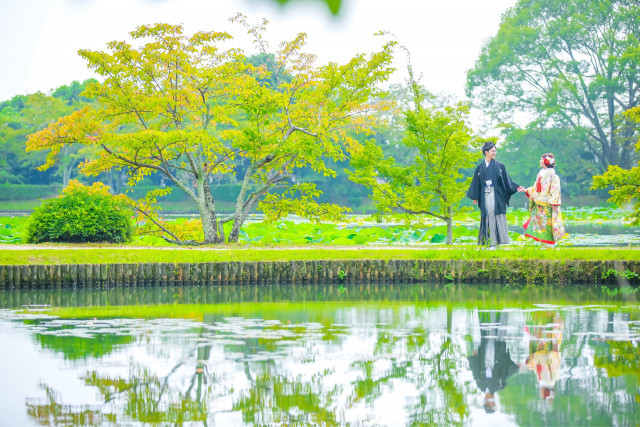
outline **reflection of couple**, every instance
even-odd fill
[[[473,355],[468,358],[470,367],[479,389],[484,393],[484,408],[489,414],[496,411],[495,393],[505,387],[507,378],[518,371],[518,365],[512,361],[505,340],[505,331],[508,320],[508,313],[490,312],[480,312],[481,339],[478,348],[474,349]]]
[[[493,413],[496,409],[495,393],[506,387],[508,378],[519,370],[519,365],[512,360],[505,339],[508,320],[508,313],[494,312],[479,312],[481,333],[481,338],[479,346],[473,350],[473,355],[468,357],[469,366],[478,387],[484,395],[484,407],[487,413]],[[560,348],[563,330],[563,322],[561,318],[556,316],[551,324],[532,326],[527,326],[524,331],[530,335],[529,348],[529,355],[525,363],[528,369],[534,372],[540,389],[540,395],[545,401],[552,402],[555,394],[555,384],[558,379],[561,357]]]
[[[526,361],[526,367],[533,371],[536,376],[540,389],[540,395],[542,399],[552,402],[555,395],[555,384],[558,378],[561,358],[560,347],[562,339],[563,327],[563,323],[561,317],[555,317],[552,325],[527,326],[524,331],[530,334],[529,351],[529,356]]]
[[[512,181],[503,164],[495,160],[497,151],[494,142],[486,142],[482,147],[482,151],[485,158],[477,167],[474,173],[471,184],[467,192],[467,197],[480,207],[481,219],[479,230],[478,244],[493,247],[502,244],[511,244],[507,229],[506,212],[511,196],[517,192],[525,192],[529,200],[530,219],[522,226],[527,230],[525,235],[535,240],[549,244],[555,244],[557,240],[565,236],[564,226],[560,209],[561,202],[560,193],[560,180],[555,171],[555,159],[552,153],[545,153],[540,160],[541,171],[537,174],[535,185],[527,189]]]

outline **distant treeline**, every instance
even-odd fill
[[[335,203],[356,208],[369,204],[368,199],[369,192],[365,187],[346,184],[336,187],[332,184],[320,182],[316,186],[324,193],[320,196],[320,201],[324,203]],[[60,184],[43,185],[3,184],[0,188],[0,201],[16,201],[52,198],[58,196],[63,188]],[[218,184],[212,188],[213,196],[216,201],[229,202],[235,202],[242,184],[235,184]],[[144,197],[146,193],[159,187],[149,184],[143,184],[127,190],[126,195],[132,198],[137,199]],[[172,192],[160,198],[160,202],[181,202],[188,201],[189,197],[178,188],[173,187]]]
[[[0,200],[28,200],[55,196],[70,179],[77,179],[86,183],[101,181],[110,186],[115,194],[125,192],[128,177],[126,170],[103,173],[93,179],[78,174],[78,164],[90,157],[92,153],[74,149],[64,153],[58,165],[43,172],[36,169],[44,163],[46,152],[25,153],[26,139],[28,135],[45,127],[59,118],[90,104],[91,100],[80,96],[92,79],[81,83],[76,81],[56,89],[49,95],[41,93],[15,96],[11,100],[0,102]],[[499,145],[500,151],[498,157],[506,166],[513,179],[520,184],[526,186],[532,185],[538,169],[537,159],[542,152],[555,151],[558,164],[558,172],[562,179],[565,201],[577,206],[603,204],[607,196],[605,191],[595,192],[590,190],[592,176],[600,171],[598,163],[585,152],[581,134],[565,129],[532,130],[528,129],[510,130],[505,135],[506,141]],[[336,164],[329,160],[329,165],[338,172],[335,178],[321,176],[311,169],[297,170],[294,178],[299,182],[314,182],[324,194],[319,198],[323,202],[338,203],[355,209],[364,205],[371,205],[367,198],[370,191],[349,181],[345,169],[349,169],[349,160]],[[403,122],[396,113],[390,119],[382,121],[377,133],[371,136],[354,135],[358,140],[372,139],[383,148],[386,155],[393,156],[401,164],[410,163],[415,155],[403,145],[396,143],[404,137]],[[223,176],[211,185],[214,189],[214,198],[221,201],[235,201],[240,187],[233,176]],[[152,175],[131,192],[126,193],[135,198],[143,196],[148,190],[167,185],[160,176]],[[402,86],[391,86],[390,95],[398,104],[397,112],[401,112],[406,104],[407,90]],[[177,188],[161,200],[167,201],[187,201],[187,195]],[[237,163],[235,176],[242,176],[246,167],[240,158]]]

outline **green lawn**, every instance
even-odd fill
[[[469,245],[463,246],[412,249],[402,248],[395,249],[358,247],[351,249],[336,247],[315,247],[285,248],[281,247],[263,248],[227,247],[223,249],[191,248],[170,249],[119,247],[87,247],[81,244],[74,248],[50,245],[48,249],[42,249],[0,250],[0,265],[72,264],[121,263],[183,263],[249,261],[331,260],[354,260],[361,259],[390,260],[419,259],[440,260],[545,259],[562,260],[640,260],[640,249],[624,248],[573,248],[543,249],[534,246],[512,247],[490,251]]]

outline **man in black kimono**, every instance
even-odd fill
[[[510,240],[507,229],[506,208],[509,204],[510,197],[515,193],[525,191],[524,187],[520,186],[511,180],[503,164],[494,159],[497,151],[494,142],[487,142],[481,147],[485,158],[477,167],[474,173],[471,184],[466,194],[475,204],[479,205],[481,212],[481,220],[478,241],[478,245],[488,245],[493,248],[500,244],[509,244]]]

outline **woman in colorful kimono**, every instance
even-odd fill
[[[526,190],[526,194],[529,199],[530,218],[522,225],[526,231],[525,236],[529,237],[537,241],[548,244],[553,245],[560,239],[565,237],[564,225],[560,209],[561,203],[561,193],[560,180],[558,176],[555,172],[555,159],[552,153],[545,153],[540,160],[540,165],[542,168],[537,175],[535,184]]]

